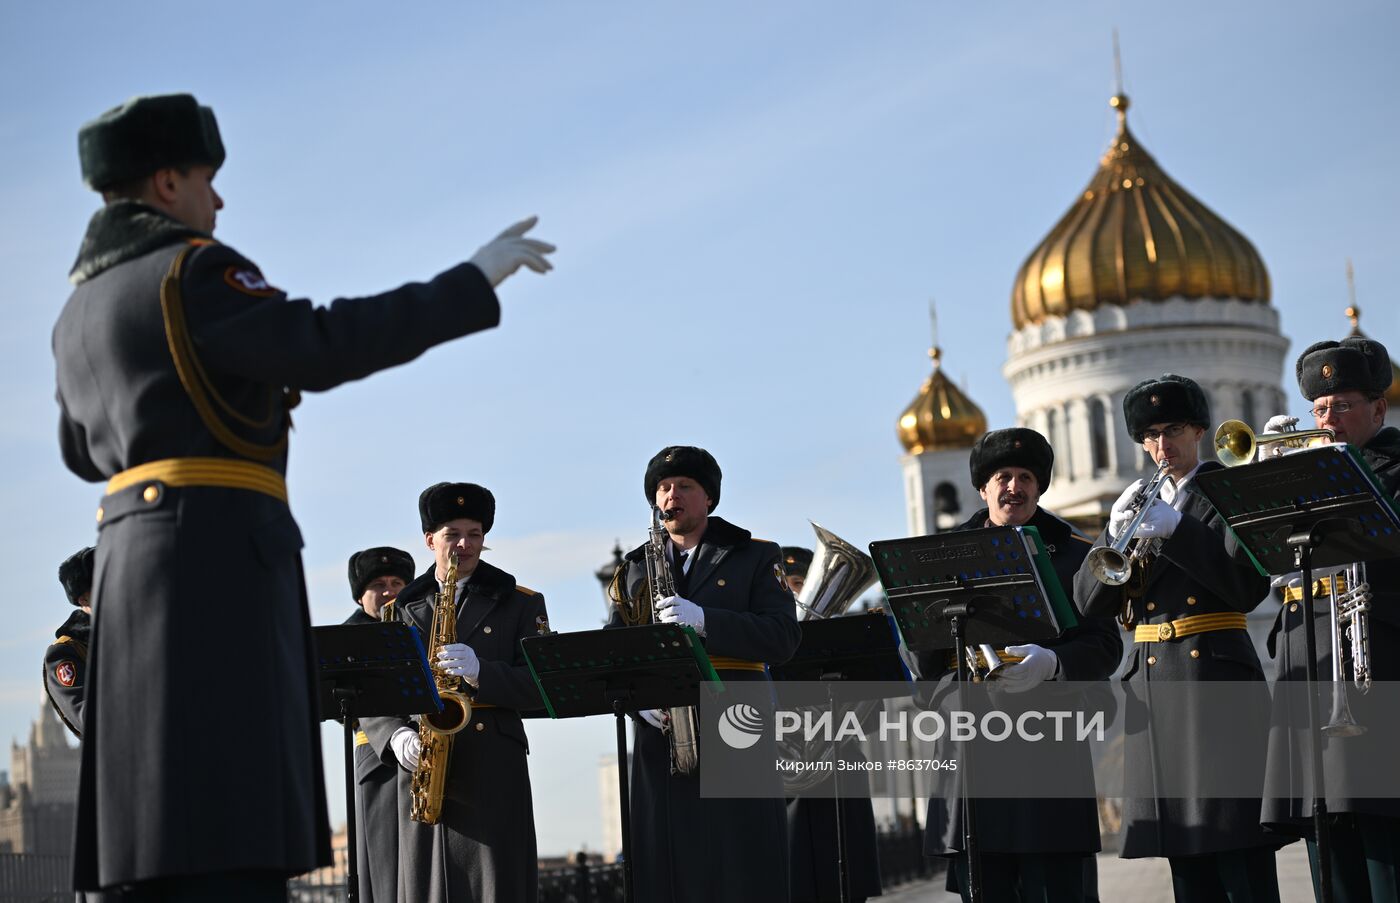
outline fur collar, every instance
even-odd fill
[[[79,642],[86,644],[91,630],[91,616],[80,608],[71,613],[65,621],[55,632],[55,637],[68,636]]]
[[[191,238],[210,239],[209,235],[189,227],[150,206],[134,201],[119,201],[104,206],[93,215],[79,251],[77,259],[70,273],[70,281],[77,285],[120,263],[142,256],[161,247]]]

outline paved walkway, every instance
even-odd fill
[[[1121,860],[1113,853],[1106,853],[1099,856],[1100,900],[1104,903],[1172,903],[1169,865],[1165,859]],[[1278,852],[1277,861],[1282,903],[1314,903],[1305,846],[1300,842],[1285,847]],[[934,880],[910,884],[888,891],[878,900],[882,903],[956,903],[959,897],[944,891],[944,877],[940,876]]]

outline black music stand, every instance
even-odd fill
[[[1195,480],[1263,574],[1276,576],[1300,570],[1305,627],[1309,743],[1313,789],[1313,817],[1318,853],[1320,901],[1332,901],[1331,856],[1316,687],[1318,683],[1316,624],[1312,569],[1400,556],[1400,512],[1356,449],[1340,444],[1304,450],[1243,466],[1199,473]]]
[[[871,554],[905,645],[913,652],[953,649],[959,687],[965,687],[965,647],[987,644],[997,647],[1052,638],[1078,621],[1056,578],[1047,552],[1036,528],[1008,526],[874,542],[870,543]],[[968,896],[972,903],[981,903],[983,898],[974,809],[967,792],[974,779],[971,746],[963,747],[961,801],[969,878]]]
[[[520,645],[551,719],[606,714],[615,715],[625,900],[632,901],[632,866],[630,836],[630,805],[625,714],[644,710],[698,705],[702,682],[720,692],[724,688],[692,627],[675,624],[657,624],[525,637]]]
[[[354,735],[357,718],[369,716],[407,716],[442,710],[442,705],[418,633],[410,626],[397,623],[322,626],[313,628],[317,667],[321,720],[339,720],[344,726],[345,787],[347,808],[347,899],[352,903],[359,900],[354,785]]]
[[[848,703],[893,697],[872,694],[868,688],[841,686],[850,682],[900,682],[910,684],[910,675],[899,655],[897,627],[883,611],[825,619],[814,619],[801,621],[802,640],[792,660],[769,668],[772,680],[788,682],[822,682],[825,686],[823,701],[834,716],[838,695],[843,703]],[[849,899],[849,876],[846,852],[846,836],[841,811],[839,775],[837,771],[833,775],[839,899],[844,903]],[[785,693],[782,700],[789,708],[802,702]],[[899,695],[913,695],[910,685],[908,692]]]

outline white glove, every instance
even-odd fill
[[[436,666],[439,672],[461,678],[474,687],[478,684],[480,671],[480,662],[476,654],[469,646],[459,643],[450,643],[443,646],[438,652]]]
[[[704,627],[705,620],[703,608],[684,598],[677,596],[670,596],[663,599],[656,607],[656,613],[662,623],[675,623],[693,627],[698,634],[703,636],[705,632]]]
[[[1116,540],[1121,532],[1132,519],[1133,513],[1129,508],[1130,501],[1145,483],[1141,478],[1126,488],[1112,507],[1108,529],[1108,537],[1111,541]]]
[[[1165,539],[1171,537],[1181,520],[1181,513],[1171,506],[1159,499],[1155,499],[1149,507],[1147,513],[1138,529],[1136,534],[1137,538],[1156,539]]]
[[[1264,429],[1264,433],[1274,433],[1292,431],[1300,420],[1296,417],[1281,414],[1275,415],[1268,420]]]
[[[498,286],[522,265],[542,274],[552,269],[552,265],[544,256],[556,250],[555,246],[546,242],[525,237],[525,233],[536,225],[539,218],[532,216],[509,227],[498,236],[479,249],[469,262],[481,270],[493,287]]]
[[[996,673],[996,681],[1007,693],[1019,693],[1028,691],[1043,682],[1054,678],[1059,665],[1057,655],[1051,650],[1035,644],[1005,646],[1004,652],[1009,655],[1025,656],[1023,660],[1017,663],[1003,665]]]
[[[421,750],[421,741],[417,731],[407,727],[401,727],[391,736],[389,745],[400,765],[406,769],[412,771],[418,767]]]
[[[659,730],[664,730],[664,720],[663,713],[658,709],[646,709],[638,712],[638,715],[646,722]]]

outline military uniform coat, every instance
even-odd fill
[[[534,901],[537,894],[537,851],[527,759],[528,743],[520,712],[539,711],[544,706],[521,650],[520,640],[549,630],[544,596],[517,584],[513,575],[480,561],[457,599],[457,641],[470,646],[481,661],[479,686],[472,695],[475,702],[493,707],[474,709],[470,723],[453,737],[441,818],[437,825],[423,825],[409,819],[411,771],[399,768],[399,843],[398,900],[416,903],[483,903],[487,901]],[[427,648],[431,630],[433,596],[439,591],[434,569],[428,569],[401,591],[395,604],[403,621],[417,628]],[[396,718],[366,718],[361,723],[376,756],[386,764],[394,761],[389,742],[395,730],[406,726],[417,730],[416,721]]]
[[[251,489],[171,485],[148,479],[103,498],[93,588],[94,618],[77,819],[75,879],[80,890],[165,876],[241,870],[299,873],[331,862],[309,618],[300,555],[302,538],[286,502]],[[85,480],[100,481],[148,461],[191,457],[238,458],[192,402],[176,370],[162,312],[161,286],[180,251],[191,249],[177,281],[188,336],[216,400],[216,414],[239,443],[272,450],[260,463],[284,473],[288,390],[323,390],[412,359],[436,343],[496,324],[500,312],[493,291],[478,269],[463,264],[428,282],[318,308],[269,286],[253,262],[144,205],[122,201],[95,214],[73,273],[77,284],[54,329],[60,444],[67,467]],[[239,739],[228,728],[250,712],[255,728]]]
[[[1078,857],[1095,853],[1101,849],[1096,798],[983,798],[975,800],[978,848],[986,853],[1032,854],[1063,853]],[[1059,660],[1059,680],[1078,682],[1104,681],[1115,671],[1122,658],[1122,640],[1111,618],[1086,616],[1058,636],[1037,644],[1054,651]],[[1090,547],[1088,539],[1076,533],[1070,525],[1044,509],[1038,509],[1027,525],[1036,527],[1051,556],[1052,565],[1067,598],[1072,598],[1073,580]],[[940,781],[945,792],[930,799],[924,838],[926,855],[947,855],[964,851],[963,824],[960,802],[961,780]],[[919,670],[923,680],[936,682],[933,698],[938,699],[956,686],[956,669],[948,667],[948,650],[919,653]],[[1092,783],[1092,763],[1088,747],[1056,752],[1060,759],[1050,773],[1061,767],[1075,770],[1078,781]],[[956,530],[982,529],[987,526],[988,511],[984,508]],[[997,705],[1014,705],[1013,697],[997,697]]]
[[[668,742],[660,730],[638,719],[635,723],[631,778],[631,843],[635,899],[652,903],[711,903],[770,903],[789,900],[784,799],[700,799],[699,774],[671,775]],[[789,660],[800,642],[794,599],[782,576],[780,547],[712,515],[700,543],[691,553],[694,558],[678,594],[704,608],[705,617],[704,645],[709,655],[775,664]],[[628,553],[618,578],[628,596],[647,592],[644,546]],[[717,669],[722,681],[768,681],[767,672]],[[702,747],[699,769],[706,766]]]
[[[1306,709],[1284,695],[1279,695],[1273,707],[1268,750],[1268,787],[1272,790],[1294,787],[1301,796],[1272,796],[1265,800],[1263,820],[1269,828],[1289,835],[1312,837],[1312,797],[1301,795],[1301,783],[1309,773],[1308,720]],[[1369,627],[1372,676],[1376,682],[1400,680],[1400,559],[1366,562],[1366,577],[1372,596]],[[1353,738],[1323,738],[1323,767],[1327,782],[1344,775],[1374,773],[1393,767],[1395,749],[1385,749],[1380,736],[1370,733]],[[1269,636],[1269,649],[1275,659],[1275,673],[1277,680],[1303,682],[1306,678],[1305,610],[1300,600],[1282,606]],[[1386,426],[1360,452],[1391,497],[1400,502],[1400,430]],[[1394,714],[1351,686],[1351,649],[1344,642],[1343,671],[1352,714],[1361,726],[1394,718]],[[1400,799],[1328,796],[1327,812],[1372,815],[1400,819]],[[1331,681],[1330,608],[1328,596],[1319,594],[1315,600],[1319,681]],[[1323,705],[1321,717],[1325,720],[1331,707]]]
[[[88,648],[90,640],[91,616],[81,609],[75,609],[66,621],[55,631],[56,641],[46,649],[44,665],[44,684],[49,701],[62,721],[74,735],[81,738],[86,678]]]
[[[357,823],[356,850],[360,900],[364,903],[394,903],[397,896],[398,859],[398,782],[399,768],[391,750],[386,750],[388,761],[384,761],[374,752],[363,729],[356,730],[354,754],[355,799]],[[360,607],[346,619],[345,624],[379,624]]]
[[[1188,856],[1277,845],[1258,826],[1270,695],[1248,631],[1242,628],[1198,633],[1161,642],[1132,643],[1121,678],[1125,692],[1125,740],[1126,786],[1144,790],[1123,800],[1120,857]],[[1181,488],[1180,523],[1150,564],[1145,593],[1132,603],[1136,624],[1154,624],[1202,614],[1251,611],[1268,595],[1269,579],[1259,573],[1206,497],[1198,491],[1194,477]],[[1166,681],[1257,683],[1257,700],[1239,713],[1238,734],[1254,739],[1225,748],[1177,707],[1173,718],[1151,717],[1153,685]],[[1238,798],[1156,798],[1164,778],[1158,756],[1171,756],[1173,766],[1188,774],[1218,769],[1221,755],[1232,755],[1261,777]],[[1113,616],[1121,610],[1126,589],[1100,583],[1085,564],[1075,577],[1075,598],[1081,610],[1090,615]],[[1217,462],[1204,462],[1197,474],[1222,467]],[[1106,529],[1095,545],[1109,545]],[[1210,692],[1204,682],[1199,689],[1203,700]]]

